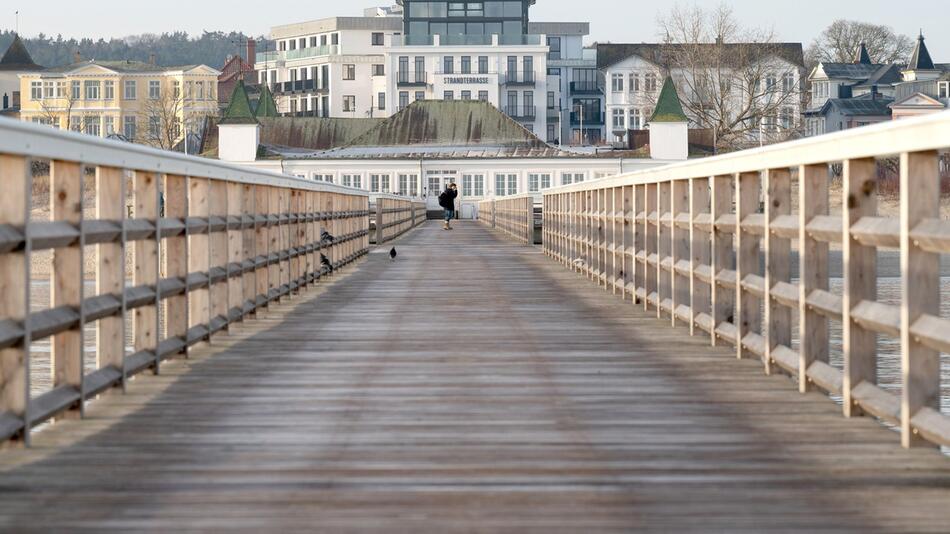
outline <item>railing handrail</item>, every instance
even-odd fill
[[[945,148],[950,138],[950,110],[924,116],[893,121],[715,156],[675,163],[618,175],[595,181],[564,185],[545,190],[544,194],[603,189],[624,185],[637,185],[703,176],[720,176],[756,171],[766,168],[785,168],[851,159],[878,158],[903,152],[915,152]],[[762,158],[770,160],[763,164]]]
[[[258,170],[248,167],[190,155],[68,131],[58,130],[48,126],[0,117],[0,153],[44,159],[78,161],[88,165],[97,165],[120,168],[132,168],[143,171],[224,180],[250,184],[297,188],[321,192],[338,192],[365,196],[369,193],[360,189],[302,179],[294,176],[265,170]]]

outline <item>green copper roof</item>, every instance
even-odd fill
[[[255,113],[255,117],[259,118],[266,117],[278,117],[279,115],[273,95],[267,84],[262,84],[260,96]]]
[[[252,110],[243,81],[239,80],[231,96],[230,102],[219,123],[220,124],[257,124],[257,121]]]
[[[655,110],[650,122],[688,122],[688,119],[684,112],[674,84],[672,78],[668,76],[665,81],[658,99]]]

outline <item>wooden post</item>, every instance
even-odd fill
[[[21,323],[24,331],[23,340],[18,345],[0,350],[0,417],[6,413],[20,420],[22,425],[19,434],[25,443],[29,444],[29,421],[27,410],[30,394],[30,375],[29,364],[30,340],[28,315],[30,311],[30,243],[27,238],[25,248],[0,254],[0,316]],[[22,229],[27,227],[30,218],[32,190],[32,174],[29,160],[20,156],[0,155],[0,178],[3,184],[3,192],[0,196],[0,224],[6,224]]]
[[[203,219],[205,227],[203,233],[191,233],[188,237],[188,252],[187,256],[189,273],[200,273],[209,277],[209,285],[189,292],[188,297],[188,323],[190,332],[197,327],[210,328],[211,313],[210,266],[211,251],[210,240],[210,225],[208,221],[210,210],[209,196],[211,192],[210,182],[208,178],[188,177],[188,212],[190,217]],[[207,332],[201,339],[207,339]],[[195,342],[189,338],[189,344]]]
[[[657,203],[658,199],[658,188],[656,183],[646,184],[645,199],[646,220],[645,225],[645,251],[648,261],[650,256],[658,257],[658,220],[659,216]],[[645,267],[645,290],[644,309],[648,311],[651,296],[659,303],[658,297],[659,293],[657,272],[658,268],[647,263]]]
[[[671,275],[672,285],[671,292],[673,301],[671,309],[672,321],[674,327],[677,323],[676,309],[680,306],[690,306],[690,277],[677,273],[676,266],[680,261],[690,261],[690,229],[681,227],[677,222],[677,218],[682,214],[690,215],[690,182],[686,180],[677,180],[672,183],[671,215],[672,229],[672,268]],[[694,326],[693,321],[689,318],[688,325],[692,334]],[[690,317],[692,317],[692,309],[690,309]]]
[[[269,187],[267,212],[269,221],[268,232],[268,240],[267,251],[269,255],[279,254],[281,242],[280,235],[279,217],[281,212],[280,190],[276,187]],[[268,279],[268,289],[266,293],[268,304],[273,299],[278,299],[281,282],[281,269],[278,262],[269,263],[267,281]]]
[[[800,288],[799,304],[800,342],[799,390],[803,393],[809,390],[807,370],[814,361],[828,362],[828,350],[829,336],[827,319],[812,309],[807,303],[808,296],[815,290],[828,290],[828,244],[812,237],[805,227],[815,216],[828,215],[828,172],[827,165],[801,165],[799,173],[799,242]]]
[[[634,295],[632,300],[635,305],[642,304],[646,310],[646,298],[641,303],[639,295],[642,293],[646,297],[648,265],[640,260],[640,253],[646,251],[647,234],[648,226],[646,220],[646,185],[635,185],[633,189],[633,197],[632,202],[635,215],[633,233],[633,251],[635,268],[633,274],[634,286]]]
[[[251,269],[245,271],[242,277],[243,295],[242,309],[252,312],[256,306],[256,279],[257,269]],[[256,249],[256,233],[255,228],[245,225],[242,230],[243,252],[243,260],[253,262],[257,254]],[[242,188],[242,216],[253,218],[256,214],[256,203],[255,194],[257,189],[254,185],[244,184]]]
[[[877,186],[876,163],[874,159],[844,160],[843,171],[843,189],[846,199],[843,208],[843,252],[844,284],[842,314],[843,374],[842,391],[844,415],[848,417],[862,415],[863,411],[853,397],[853,389],[864,380],[872,384],[877,384],[876,333],[865,329],[852,319],[851,312],[861,301],[876,301],[877,263],[877,252],[875,247],[863,245],[851,235],[851,227],[864,216],[873,217],[877,212]]]
[[[719,285],[716,280],[720,272],[733,269],[735,262],[735,252],[733,248],[733,236],[731,232],[720,230],[715,223],[720,217],[732,213],[733,195],[735,179],[731,176],[716,176],[711,178],[711,215],[713,226],[711,249],[712,254],[711,285],[711,300],[713,324],[713,329],[724,323],[735,323],[735,291],[729,288],[725,288]],[[714,347],[719,343],[717,335],[711,335],[711,342]]]
[[[186,284],[189,266],[188,257],[188,236],[184,233],[179,236],[170,237],[165,239],[165,275],[169,278],[177,278],[186,285],[184,292],[170,297],[165,301],[166,311],[165,326],[166,338],[178,337],[185,345],[183,352],[187,355],[187,333],[189,325],[189,293]],[[165,175],[165,218],[179,219],[186,223],[188,216],[188,178],[178,175]]]
[[[81,232],[78,241],[69,246],[54,249],[51,276],[51,307],[68,306],[80,311],[78,323],[72,329],[55,335],[52,340],[52,359],[53,383],[56,388],[66,386],[75,388],[78,393],[83,393],[84,358],[84,317],[81,304],[84,297],[84,261],[83,256],[85,240]],[[83,215],[84,167],[77,163],[61,161],[52,161],[50,171],[51,220],[66,222],[79,229],[82,224]],[[81,396],[76,405],[82,413],[84,403]]]
[[[779,345],[792,348],[792,310],[771,297],[771,289],[780,282],[791,283],[791,239],[777,237],[770,232],[771,224],[779,217],[791,214],[791,174],[789,169],[771,169],[764,172],[767,196],[765,206],[766,224],[764,240],[766,261],[765,278],[765,308],[767,330],[766,335],[766,353],[763,359],[766,373],[772,374],[772,351]]]
[[[911,232],[923,219],[940,218],[940,180],[938,170],[938,152],[901,153],[900,194],[900,227],[902,283],[901,342],[903,384],[901,400],[901,440],[904,447],[932,447],[936,445],[925,440],[914,431],[910,421],[922,407],[940,410],[940,360],[938,351],[924,345],[911,332],[911,326],[923,315],[940,316],[940,254],[923,250],[911,237]]]
[[[672,285],[673,269],[666,272],[663,266],[665,260],[672,259],[672,207],[671,203],[672,195],[672,186],[670,180],[659,183],[657,190],[658,194],[656,211],[657,215],[656,225],[657,231],[657,254],[656,273],[658,282],[657,317],[661,318],[663,314],[663,303],[667,301],[672,302]],[[670,316],[674,316],[672,308]],[[670,221],[665,224],[664,219]],[[671,321],[675,321],[675,316]]]
[[[157,354],[159,331],[159,301],[157,289],[160,263],[158,230],[159,206],[159,181],[156,174],[136,171],[134,175],[135,218],[149,220],[156,224],[156,237],[152,240],[143,240],[134,242],[133,286],[151,286],[156,288],[156,295],[153,304],[135,309],[133,325],[134,348],[135,352],[152,351],[154,358],[153,369],[156,375],[159,371],[159,361]]]
[[[122,374],[119,385],[125,386],[124,356],[125,352],[125,248],[126,242],[123,222],[127,212],[125,205],[126,193],[126,180],[122,169],[107,167],[97,167],[96,172],[96,219],[116,222],[123,227],[118,242],[98,244],[97,249],[96,290],[97,295],[113,295],[120,301],[120,311],[115,315],[98,320],[96,324],[97,330],[96,348],[98,357],[97,368],[111,367]]]
[[[695,335],[696,321],[697,315],[701,313],[711,314],[711,288],[709,284],[699,279],[695,273],[700,266],[711,266],[711,253],[710,249],[711,235],[695,224],[698,216],[710,213],[710,184],[708,178],[694,178],[689,181],[691,190],[689,206],[690,216],[690,271],[689,286],[690,298],[689,303],[691,315],[690,328],[691,335]]]
[[[738,320],[736,322],[736,348],[737,358],[746,358],[755,355],[743,346],[742,340],[749,333],[761,334],[762,316],[760,299],[742,286],[742,282],[747,275],[760,275],[760,244],[759,237],[744,229],[741,221],[758,212],[761,193],[759,172],[753,173],[740,173],[736,175],[736,235],[737,239],[736,278],[736,296]]]
[[[634,238],[635,234],[635,213],[633,198],[634,186],[623,186],[622,212],[623,220],[622,224],[623,238],[623,264],[621,268],[621,276],[624,289],[623,296],[625,300],[629,291],[635,302],[635,292],[634,275],[636,271],[635,244]]]
[[[243,314],[244,290],[243,277],[232,271],[241,265],[244,259],[243,229],[232,227],[233,223],[241,220],[244,204],[243,194],[245,189],[242,184],[229,181],[226,185],[227,191],[227,213],[228,229],[226,233],[227,239],[227,249],[228,257],[226,261],[225,269],[228,277],[226,282],[227,290],[227,315],[229,322],[242,320]]]
[[[255,254],[257,259],[264,259],[265,263],[257,265],[255,272],[255,283],[256,287],[254,292],[255,306],[255,314],[259,314],[262,307],[267,305],[268,299],[268,292],[272,284],[270,277],[270,268],[266,263],[269,254],[270,232],[267,220],[270,203],[269,197],[270,193],[270,187],[262,185],[254,185],[254,200],[256,221],[255,226]]]
[[[377,198],[376,205],[376,235],[375,240],[377,245],[384,243],[384,231],[385,221],[384,219],[385,215],[384,210],[385,204],[383,198]]]

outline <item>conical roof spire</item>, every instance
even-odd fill
[[[279,115],[273,95],[267,84],[262,84],[261,92],[255,112],[255,117],[259,118],[264,117],[278,117]]]
[[[688,119],[684,112],[674,84],[671,76],[667,76],[658,98],[655,110],[650,122],[688,122]]]
[[[871,59],[866,46],[866,43],[862,42],[860,45],[858,56],[856,59],[856,64],[871,65],[872,63]]]
[[[12,70],[31,71],[43,70],[43,67],[35,63],[18,34],[14,34],[14,40],[0,59],[0,70],[8,71]]]
[[[220,124],[257,124],[257,121],[252,111],[243,80],[239,80],[231,96],[230,102],[219,123]]]
[[[925,39],[921,30],[921,32],[919,36],[908,66],[908,70],[935,70],[935,66],[930,55],[925,43]]]

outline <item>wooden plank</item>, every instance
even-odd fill
[[[189,293],[186,285],[181,293],[168,298],[165,302],[165,339],[172,338],[179,338],[184,340],[189,326]],[[189,216],[189,195],[188,180],[185,176],[168,174],[165,178],[165,218],[186,220]],[[165,278],[175,278],[185,281],[189,273],[189,258],[188,235],[183,235],[166,238],[164,242],[165,250]],[[181,348],[187,355],[187,345]]]
[[[227,182],[220,180],[211,180],[209,186],[209,217],[227,220],[228,212],[228,204],[229,198]],[[224,228],[210,233],[210,267],[214,268],[226,266],[229,260],[229,232]],[[210,314],[212,318],[227,318],[228,314],[229,293],[229,286],[227,278],[212,284],[210,288]]]
[[[784,217],[790,217],[791,209],[791,174],[789,169],[769,169],[764,172],[766,198],[765,203],[765,212],[766,230],[764,234],[765,262],[764,298],[766,353],[763,359],[766,373],[771,375],[775,349],[781,346],[788,347],[792,346],[792,309],[773,296],[774,288],[790,287],[791,275],[791,242],[789,238],[776,235],[771,226],[778,220]]]
[[[159,341],[159,294],[154,290],[148,305],[136,308],[133,318],[133,352],[154,352]],[[147,240],[136,241],[133,246],[133,286],[156,286],[159,279],[160,260],[159,249],[159,237]],[[158,176],[154,173],[135,171],[133,179],[134,199],[134,218],[149,220],[155,225],[159,216],[159,205],[160,201]],[[153,367],[156,373],[160,370],[156,360]]]
[[[801,393],[808,391],[807,370],[815,361],[827,362],[829,351],[829,335],[827,319],[806,302],[808,298],[815,290],[828,290],[828,243],[816,239],[807,229],[808,224],[816,217],[828,215],[828,169],[826,165],[811,165],[799,167],[799,248],[800,283],[799,333],[800,353],[799,386]]]
[[[848,198],[843,207],[843,246],[844,286],[842,306],[843,392],[843,410],[846,417],[861,415],[859,405],[852,400],[852,389],[862,382],[877,384],[877,340],[874,332],[865,329],[852,318],[852,311],[862,301],[876,301],[877,273],[877,252],[874,247],[866,246],[857,240],[853,232],[854,225],[864,218],[876,216],[877,210],[877,165],[874,159],[846,160],[843,167],[844,191]]]
[[[29,335],[25,327],[17,326],[22,341],[14,345],[0,349],[0,418],[7,420],[3,431],[4,437],[20,435],[28,442],[29,434],[25,421],[30,388],[29,363]],[[23,157],[0,154],[0,180],[3,184],[3,192],[0,196],[0,224],[26,229],[30,219],[32,188],[32,176],[29,160]],[[28,243],[23,249],[0,253],[0,318],[21,324],[30,311],[30,248]]]
[[[97,244],[96,295],[114,295],[118,297],[120,305],[119,313],[99,319],[96,323],[97,330],[96,349],[97,360],[95,368],[112,367],[122,371],[124,367],[125,339],[125,318],[124,295],[126,270],[125,265],[125,240],[122,234],[127,211],[125,206],[126,192],[125,172],[121,169],[99,166],[96,170],[96,218],[101,220],[118,221],[120,230],[120,238],[118,242]],[[120,379],[124,381],[124,372]]]
[[[681,306],[689,307],[691,302],[690,295],[691,285],[688,270],[691,257],[690,253],[691,239],[689,228],[690,214],[690,180],[678,180],[671,183],[671,212],[674,218],[685,221],[685,226],[681,224],[674,224],[671,233],[671,254],[674,267],[680,262],[686,263],[687,273],[679,272],[674,268],[671,273],[671,297],[673,301],[672,307],[675,311]],[[693,323],[691,315],[682,321],[692,328]],[[676,325],[676,314],[674,312],[671,324]]]
[[[193,234],[188,236],[188,272],[210,275],[211,259],[211,237],[207,234]],[[196,177],[188,177],[188,212],[190,217],[199,217],[208,218],[211,214],[211,187],[210,180]],[[198,326],[210,324],[212,315],[210,287],[203,287],[188,292],[188,331]]]
[[[717,274],[725,270],[735,269],[735,252],[733,248],[733,233],[717,225],[711,237],[712,272]],[[731,214],[733,209],[735,180],[730,176],[716,176],[711,178],[711,216],[713,220],[717,221]],[[712,283],[711,288],[711,302],[713,323],[717,325],[725,322],[732,323],[735,319],[735,291]],[[711,336],[711,343],[715,346],[717,341],[716,336]]]
[[[760,334],[762,322],[761,302],[757,296],[743,287],[741,283],[747,276],[760,274],[760,241],[757,234],[762,232],[750,233],[747,228],[743,228],[739,223],[757,212],[760,204],[761,190],[760,176],[758,172],[736,174],[736,218],[737,224],[735,231],[737,241],[736,248],[737,253],[736,266],[737,339],[743,340],[749,333]],[[755,356],[754,352],[748,351],[742,343],[737,343],[737,358],[741,359]]]
[[[77,162],[52,161],[50,168],[50,210],[52,220],[64,222],[80,227],[83,217],[84,168]],[[84,270],[84,241],[81,236],[79,241],[71,246],[58,248],[53,251],[51,275],[51,308],[68,306],[80,310],[84,296],[83,274]],[[79,319],[73,328],[55,335],[52,340],[51,364],[54,388],[68,387],[81,394],[84,374],[84,317],[81,310]],[[82,399],[72,407],[83,410]]]
[[[227,283],[227,303],[228,317],[238,321],[243,317],[244,289],[243,276],[229,276]],[[241,265],[245,259],[244,252],[244,237],[242,229],[237,227],[229,228],[227,235],[227,263],[232,266]],[[227,213],[229,220],[240,220],[243,214],[244,204],[243,194],[245,189],[242,184],[230,182],[225,185],[227,192]]]
[[[708,178],[695,178],[690,180],[689,205],[690,224],[689,229],[690,248],[689,269],[689,306],[694,319],[690,321],[690,334],[695,336],[696,318],[698,314],[711,314],[711,289],[708,280],[704,282],[698,273],[700,268],[711,264],[711,227],[701,227],[698,221],[702,217],[708,214],[710,209],[710,184]]]
[[[270,268],[265,265],[259,265],[255,271],[255,284],[254,299],[256,304],[255,313],[259,312],[259,306],[266,305],[266,298],[270,285],[269,276]],[[266,219],[269,212],[269,200],[270,188],[262,185],[256,185],[254,189],[255,215],[256,220]],[[269,253],[269,228],[259,223],[255,227],[254,233],[255,251],[255,258],[267,257]],[[318,196],[322,193],[314,193]]]
[[[900,327],[903,383],[900,407],[901,440],[904,447],[935,446],[914,431],[911,421],[921,408],[940,409],[940,363],[939,352],[926,345],[912,335],[911,326],[923,315],[940,316],[940,255],[923,249],[911,237],[911,231],[924,220],[940,217],[940,182],[937,152],[901,153],[901,189],[900,202],[902,310]]]

